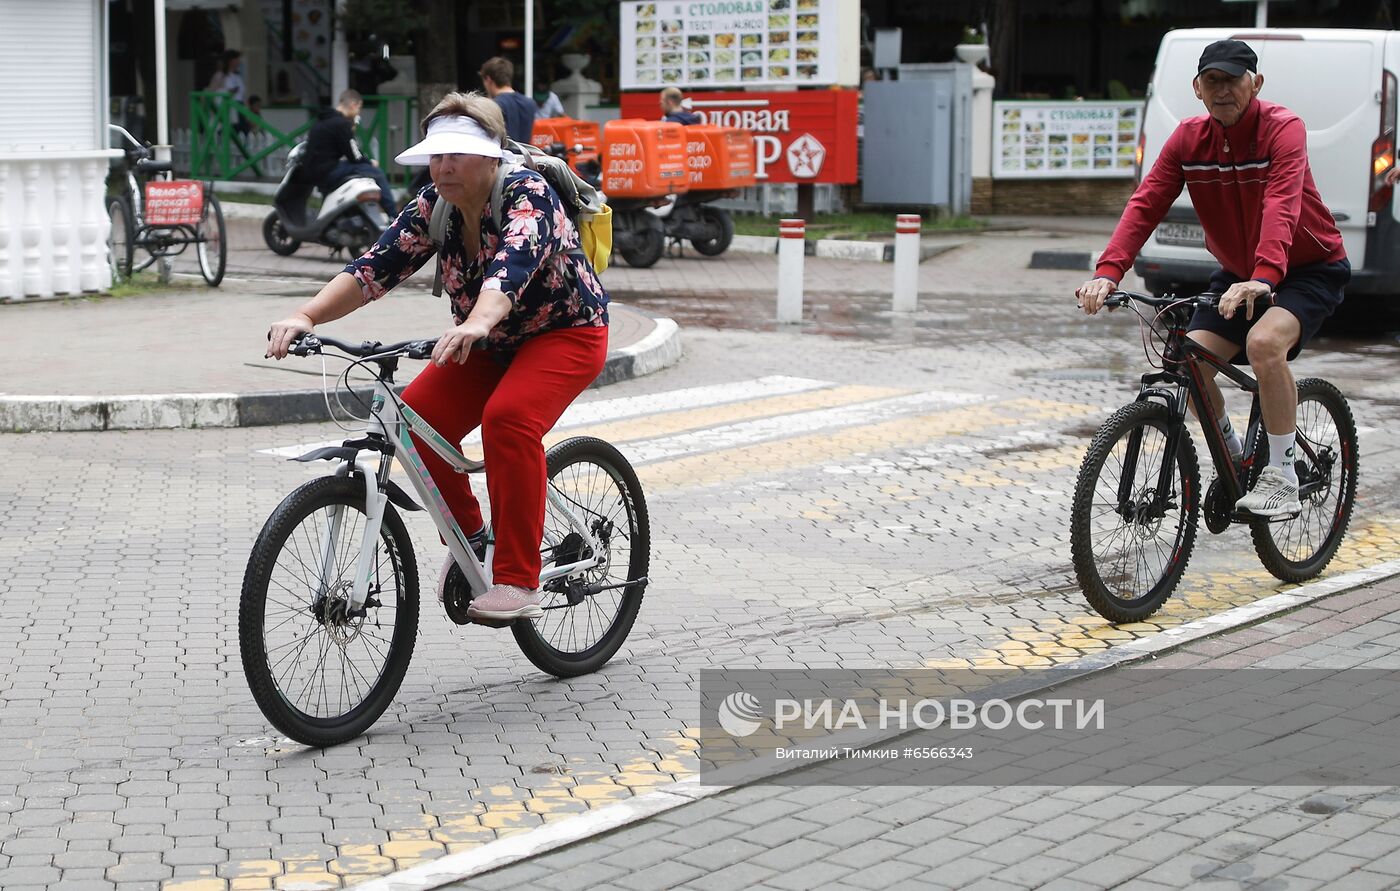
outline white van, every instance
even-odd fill
[[[1395,163],[1396,69],[1400,67],[1400,32],[1338,29],[1185,29],[1168,32],[1161,42],[1148,95],[1140,148],[1144,171],[1155,161],[1166,139],[1182,119],[1206,113],[1191,89],[1199,57],[1206,44],[1228,38],[1243,40],[1256,52],[1264,82],[1259,98],[1281,104],[1300,116],[1307,129],[1310,166],[1321,197],[1337,221],[1354,274],[1347,294],[1400,294],[1400,230],[1393,191],[1383,186],[1383,174]],[[1133,268],[1155,293],[1203,286],[1218,265],[1205,249],[1203,234],[1185,188],[1168,215],[1143,248]]]

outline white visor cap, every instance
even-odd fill
[[[503,156],[502,146],[485,129],[472,118],[465,116],[439,116],[429,123],[425,139],[398,154],[395,160],[402,165],[427,165],[432,155],[453,154],[467,154],[499,159]]]

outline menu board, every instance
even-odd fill
[[[1142,101],[1028,102],[994,102],[993,121],[993,176],[999,178],[1050,178],[1133,177],[1143,110]]]
[[[838,0],[661,0],[657,2],[622,2],[621,7],[621,85],[623,89],[727,87],[800,84],[825,85],[837,83]]]

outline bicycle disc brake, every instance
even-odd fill
[[[1206,527],[1212,534],[1219,534],[1229,527],[1232,521],[1233,505],[1229,501],[1221,480],[1218,476],[1213,479],[1207,491],[1202,506]]]

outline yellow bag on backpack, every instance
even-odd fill
[[[578,219],[578,225],[581,249],[596,272],[600,274],[605,271],[609,264],[613,245],[612,212],[608,205],[602,204],[597,213],[587,214],[581,213]]]

